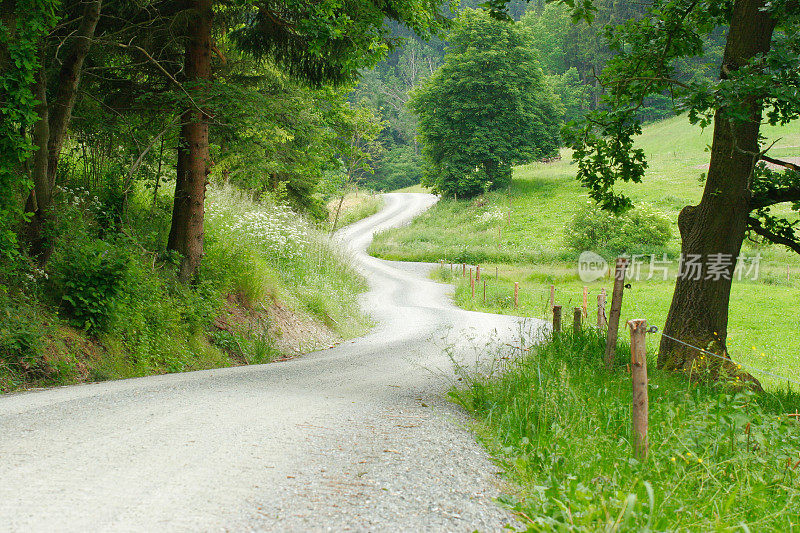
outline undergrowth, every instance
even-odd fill
[[[171,203],[167,194],[153,201],[148,191],[131,191],[127,201],[112,189],[104,196],[90,196],[86,190],[63,188],[57,199],[57,224],[50,228],[55,244],[51,258],[43,269],[24,256],[0,262],[0,393],[18,389],[246,364],[268,362],[280,356],[267,314],[273,301],[319,320],[344,337],[364,330],[367,321],[352,305],[355,295],[365,289],[365,281],[352,268],[350,258],[332,245],[326,236],[293,212],[266,198],[258,202],[232,189],[210,189],[207,202],[205,253],[198,282],[186,287],[176,279],[176,258],[165,250]],[[233,304],[240,322],[218,325],[221,316],[228,316]]]
[[[479,419],[478,434],[504,467],[509,478],[519,486],[519,491],[504,498],[532,531],[797,531],[800,523],[800,420],[785,416],[800,406],[800,395],[790,391],[760,394],[723,385],[689,383],[683,377],[658,371],[650,360],[649,458],[641,462],[632,457],[631,384],[625,363],[630,357],[625,346],[619,348],[616,370],[607,373],[602,363],[605,338],[592,330],[575,337],[564,333],[538,345],[522,339],[519,347],[512,355],[498,355],[489,367],[472,368],[456,365],[462,385],[451,393],[454,400]]]

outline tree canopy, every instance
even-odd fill
[[[510,183],[512,165],[556,155],[560,143],[559,130],[562,112],[560,102],[548,85],[531,47],[528,34],[520,27],[494,19],[482,11],[467,9],[460,14],[454,29],[447,38],[448,46],[443,65],[413,93],[409,105],[419,118],[419,134],[423,144],[426,166],[425,183],[445,195],[473,196],[487,190],[503,187]]]

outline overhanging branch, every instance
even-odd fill
[[[787,168],[794,171],[800,172],[800,165],[770,157],[765,154],[761,154],[760,159],[767,162]]]
[[[748,217],[748,225],[750,229],[759,235],[774,243],[786,246],[800,255],[800,243],[771,231],[763,226],[760,221],[752,217]]]
[[[755,210],[777,204],[788,202],[795,202],[800,201],[800,187],[788,187],[782,188],[771,189],[760,195],[756,196],[752,199],[750,204],[751,210]]]

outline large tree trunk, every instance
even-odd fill
[[[52,249],[52,243],[47,241],[44,229],[51,214],[52,200],[58,163],[65,136],[71,120],[72,113],[77,97],[83,63],[90,47],[100,14],[101,0],[93,0],[86,3],[80,25],[74,36],[73,43],[63,61],[58,77],[54,100],[48,108],[46,74],[46,56],[42,54],[42,66],[36,82],[37,99],[39,103],[36,109],[39,119],[33,131],[34,143],[37,147],[32,172],[34,185],[26,204],[26,211],[33,214],[26,227],[25,236],[30,245],[30,253],[42,264],[46,263]]]
[[[76,102],[84,60],[88,54],[100,15],[101,9],[101,0],[93,0],[86,2],[81,22],[75,35],[73,43],[67,55],[64,59],[58,77],[55,98],[51,105],[49,121],[50,139],[48,145],[48,168],[49,182],[52,189],[55,185],[58,163],[66,134],[71,121],[72,113]]]
[[[673,370],[688,370],[700,352],[670,338],[713,352],[727,358],[726,340],[730,294],[735,265],[746,231],[750,197],[750,177],[757,158],[761,108],[760,100],[745,101],[750,113],[750,119],[746,121],[731,120],[724,108],[716,111],[709,171],[702,199],[698,205],[685,207],[679,215],[678,224],[681,235],[684,275],[679,275],[660,346],[658,360],[658,367]],[[767,0],[735,0],[724,57],[721,77],[726,78],[756,55],[769,51],[775,22],[764,9]],[[725,360],[711,358],[712,374],[718,373]],[[725,265],[721,277],[709,270],[709,265]],[[688,272],[689,259],[701,264],[702,268]]]
[[[178,278],[185,283],[196,279],[203,252],[204,231],[203,226],[206,183],[209,167],[209,131],[207,114],[193,108],[183,114],[178,146],[177,173],[172,220],[167,248],[182,255]],[[188,34],[189,40],[185,54],[185,73],[188,81],[194,85],[211,78],[210,54],[211,50],[212,0],[191,0],[190,5],[195,12],[191,18]]]

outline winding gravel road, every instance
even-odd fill
[[[394,263],[368,257],[364,251],[376,231],[406,222],[435,203],[435,197],[423,194],[387,194],[382,212],[342,230],[337,236],[352,249],[371,287],[361,302],[379,324],[365,337],[283,363],[177,374],[61,388],[0,397],[0,530],[9,531],[497,531],[514,519],[491,500],[501,492],[495,468],[466,428],[466,417],[442,396],[450,385],[451,365],[441,348],[467,336],[480,339],[496,329],[499,336],[513,335],[519,325],[516,319],[459,310],[449,301],[448,286],[425,279],[431,265]]]

